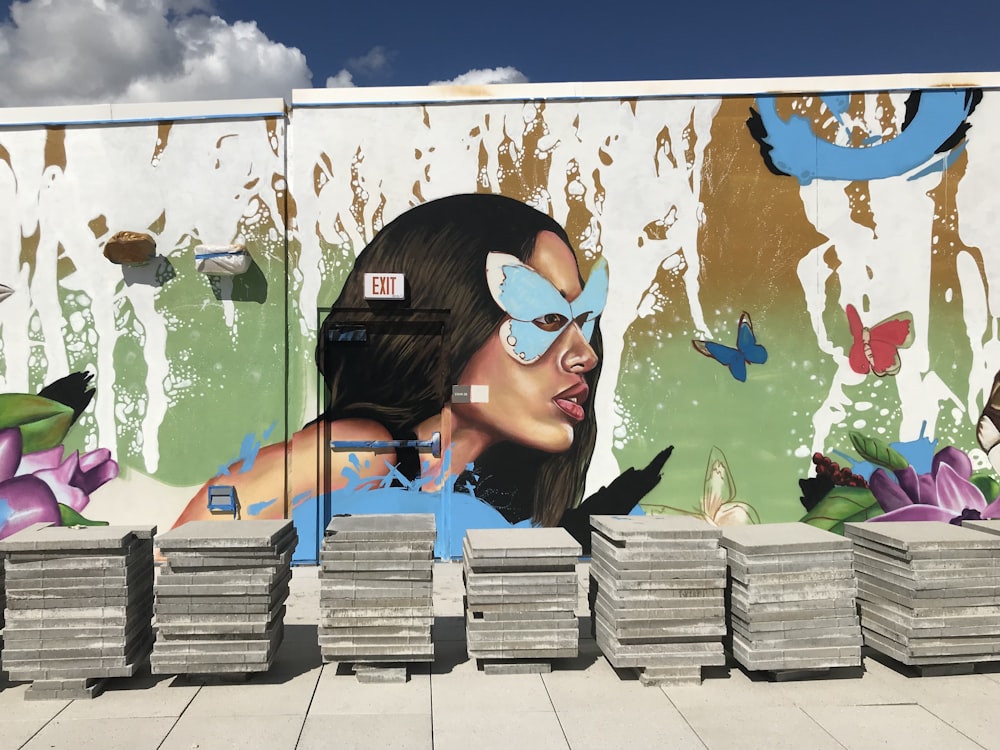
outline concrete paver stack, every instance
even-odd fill
[[[596,640],[609,662],[618,669],[631,668],[638,672],[643,685],[700,684],[704,666],[720,666],[726,662],[722,640],[726,632],[724,601],[726,578],[726,551],[719,546],[720,529],[699,519],[681,516],[592,516],[591,604]]]
[[[467,651],[469,658],[477,659],[486,673],[529,672],[551,671],[551,659],[576,657],[579,652],[579,626],[575,611],[579,590],[575,567],[583,548],[564,528],[513,528],[509,529],[469,529],[463,541]]]
[[[166,561],[155,586],[157,634],[151,658],[152,672],[156,674],[246,675],[269,670],[282,640],[285,609],[291,575],[291,560],[298,538],[291,520],[228,520],[220,521],[193,521],[158,536],[155,541]]]
[[[857,587],[853,572],[851,542],[840,535],[802,523],[789,523],[724,527],[721,544],[727,549],[730,581],[727,595],[729,608],[728,621],[733,655],[745,668],[785,674],[796,672],[860,666],[862,641],[856,608]]]
[[[37,523],[0,542],[0,552],[6,554],[6,590],[5,647],[2,653],[3,668],[14,681],[33,681],[24,697],[31,699],[79,699],[95,697],[103,690],[105,678],[131,676],[147,661],[153,641],[152,621],[154,566],[152,541],[156,527],[93,526],[79,527],[55,527]]]
[[[974,662],[1000,660],[1000,536],[982,531],[976,522],[964,522],[961,527],[946,522],[924,522],[846,523],[845,532],[854,543],[862,628],[866,646],[928,674],[943,668],[971,671]]]
[[[320,614],[319,643],[324,661],[350,664],[360,682],[399,682],[408,679],[408,664],[434,661],[434,648],[432,640],[433,608],[433,569],[436,523],[434,514],[368,514],[336,516],[328,524],[320,556]]]

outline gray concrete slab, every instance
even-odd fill
[[[1000,700],[1000,673],[915,678],[893,663],[868,656],[861,676],[773,683],[738,668],[715,667],[705,671],[703,684],[690,687],[643,687],[636,678],[614,670],[589,636],[581,637],[578,657],[556,662],[551,674],[485,676],[465,654],[466,643],[460,629],[456,640],[438,640],[434,664],[411,666],[411,679],[405,684],[360,684],[353,676],[336,674],[336,664],[323,664],[316,641],[320,583],[317,568],[295,568],[285,615],[286,635],[270,672],[236,684],[208,684],[183,678],[152,678],[147,673],[110,681],[104,694],[90,701],[24,701],[25,684],[0,683],[0,750],[19,748],[34,736],[39,739],[26,747],[116,747],[107,725],[133,726],[131,747],[145,747],[146,737],[155,737],[155,722],[171,722],[161,742],[164,749],[234,747],[279,750],[330,746],[334,736],[342,747],[410,746],[443,747],[601,748],[618,747],[768,748],[923,747],[1000,747],[1000,717],[987,708]],[[434,574],[434,613],[438,618],[463,617],[461,564],[438,563]],[[588,614],[584,590],[576,608],[579,615]],[[69,726],[73,727],[72,743],[61,744]],[[587,579],[589,565],[580,565],[582,580]]]

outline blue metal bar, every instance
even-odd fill
[[[397,448],[429,449],[433,457],[437,458],[441,457],[441,437],[439,432],[433,432],[430,440],[419,440],[349,441],[330,441],[330,448],[336,451],[359,450],[368,450],[373,451]]]

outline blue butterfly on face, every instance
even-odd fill
[[[577,298],[570,302],[543,276],[514,256],[498,252],[492,252],[487,255],[486,269],[487,283],[495,303],[511,318],[501,325],[499,334],[505,350],[519,363],[528,364],[537,360],[549,349],[566,327],[573,323],[579,326],[585,339],[590,342],[596,319],[603,311],[606,301],[609,281],[607,264],[603,257],[597,261],[584,288]]]
[[[739,320],[737,334],[736,349],[711,341],[693,340],[692,344],[699,353],[711,358],[728,367],[734,378],[741,382],[745,382],[747,374],[747,364],[764,364],[767,360],[767,351],[763,346],[757,343],[750,316],[747,312],[743,312]]]

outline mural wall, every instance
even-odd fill
[[[297,107],[288,118],[0,130],[0,190],[14,211],[2,212],[0,282],[14,290],[0,305],[0,392],[33,395],[72,372],[91,372],[95,397],[58,439],[67,452],[105,450],[87,463],[121,467],[79,511],[101,520],[175,522],[207,515],[208,485],[235,486],[242,517],[294,516],[303,540],[298,559],[308,560],[331,512],[437,511],[443,555],[457,555],[465,527],[537,522],[586,529],[586,512],[684,512],[729,524],[806,519],[829,528],[917,504],[949,518],[989,510],[999,488],[987,453],[1000,439],[1000,398],[991,393],[1000,358],[996,212],[989,187],[999,146],[1000,94],[979,88],[842,94],[515,101]],[[196,273],[191,258],[197,244],[244,243],[255,259],[252,271],[230,279]],[[157,238],[158,259],[144,267],[115,266],[101,256],[102,243],[121,229],[149,232]],[[406,272],[407,300],[368,304],[360,289],[364,272]],[[527,423],[542,371],[561,377],[550,422]],[[537,210],[523,214],[491,199],[432,201],[462,194],[505,195]],[[424,442],[414,456],[407,447],[363,448],[369,440]],[[377,352],[406,350],[406,373],[398,360]],[[548,443],[546,424],[566,427]],[[362,380],[367,390],[337,399]]]

